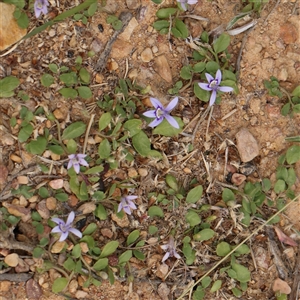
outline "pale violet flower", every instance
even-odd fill
[[[181,257],[176,251],[176,249],[174,239],[171,235],[168,243],[162,246],[160,246],[163,250],[167,251],[162,260],[162,262],[166,261],[169,257],[177,257],[175,258],[180,259]]]
[[[59,241],[61,242],[65,240],[68,236],[70,232],[79,237],[80,238],[82,237],[82,233],[78,230],[72,227],[72,222],[73,222],[75,217],[75,213],[73,212],[71,212],[68,217],[67,220],[66,224],[65,221],[59,218],[52,218],[51,220],[57,224],[59,224],[50,231],[53,233],[60,233],[61,235]]]
[[[45,14],[49,13],[48,12],[47,6],[49,5],[48,0],[35,0],[34,6],[34,10],[36,18],[40,18],[39,17],[41,13]]]
[[[170,115],[171,110],[177,105],[178,101],[178,97],[175,97],[165,108],[162,104],[158,99],[154,98],[150,98],[150,100],[155,109],[156,110],[151,110],[144,113],[142,114],[145,116],[151,118],[155,118],[149,125],[150,127],[154,127],[158,125],[165,119],[169,122],[171,126],[178,129],[180,127],[179,126],[176,120],[171,116]]]
[[[219,69],[216,73],[216,77],[214,79],[210,74],[206,73],[205,74],[206,78],[208,82],[209,83],[198,83],[199,87],[207,91],[212,91],[209,103],[209,106],[212,106],[215,102],[217,94],[218,91],[225,92],[229,92],[233,91],[233,88],[232,87],[224,86],[220,86],[220,85],[222,78],[222,74],[220,70]]]
[[[198,1],[199,0],[177,0],[177,1],[180,5],[183,10],[186,11],[187,9],[187,4],[192,5],[196,4]]]
[[[86,155],[84,154],[72,154],[68,156],[70,160],[69,161],[67,168],[68,169],[69,169],[73,166],[74,169],[77,174],[79,173],[80,169],[80,165],[85,166],[89,166],[87,162],[85,160]]]
[[[135,209],[137,208],[133,201],[131,201],[139,197],[135,196],[131,195],[133,196],[129,196],[121,197],[121,201],[118,207],[118,214],[122,209],[124,210],[126,214],[131,215],[131,209]]]

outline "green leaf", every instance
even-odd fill
[[[234,296],[240,298],[242,295],[242,291],[235,287],[233,289],[232,287],[232,292]]]
[[[127,262],[131,259],[132,255],[132,250],[128,250],[126,251],[119,256],[119,265],[125,264]]]
[[[151,225],[148,227],[148,231],[150,235],[151,235],[155,234],[158,230],[159,229],[155,226]]]
[[[33,127],[31,124],[27,124],[26,126],[22,127],[20,131],[19,130],[18,139],[20,143],[26,142],[29,137],[30,137],[32,133],[34,128]]]
[[[203,288],[207,288],[210,284],[211,282],[211,278],[207,276],[205,277],[201,280],[201,284]]]
[[[69,281],[67,278],[61,277],[60,278],[56,278],[53,283],[52,288],[52,292],[55,293],[59,293],[64,290],[67,286]]]
[[[88,14],[89,16],[93,16],[97,10],[98,6],[98,3],[96,2],[94,3],[92,3],[88,9]]]
[[[84,172],[84,174],[90,175],[88,174],[94,174],[101,173],[104,169],[105,168],[101,165],[102,166],[96,166],[91,168]]]
[[[39,136],[38,136],[36,140],[32,140],[26,147],[27,151],[31,153],[32,154],[41,155],[46,149],[47,143],[47,139],[45,137]]]
[[[142,156],[146,157],[151,149],[151,144],[149,139],[147,135],[142,131],[141,131],[135,135],[132,139],[132,143],[136,151]]]
[[[32,254],[34,258],[39,258],[44,254],[45,250],[39,247],[35,247]]]
[[[175,128],[165,119],[153,130],[153,134],[158,134],[171,137],[174,136],[178,135],[182,130],[182,128],[184,125],[183,121],[178,117],[174,117],[174,118],[177,122],[179,126],[179,129]]]
[[[108,242],[104,247],[101,253],[100,258],[106,257],[110,255],[115,252],[115,251],[118,247],[119,246],[119,242],[115,241],[110,241],[112,242]]]
[[[161,19],[169,18],[170,15],[174,15],[177,11],[177,9],[175,8],[161,8],[163,9],[159,9],[156,13],[156,16]]]
[[[190,224],[191,227],[193,227],[201,223],[201,219],[199,215],[195,211],[189,210],[188,211],[185,216],[186,221]]]
[[[55,154],[60,155],[62,155],[64,152],[63,148],[61,146],[57,145],[50,145],[49,144],[48,149]]]
[[[167,174],[165,179],[167,184],[175,191],[177,192],[179,188],[178,183],[175,177],[169,174]]]
[[[95,232],[95,230],[99,227],[94,223],[90,223],[83,232],[82,234],[83,236],[86,235],[90,235]]]
[[[300,113],[300,104],[295,104],[297,105],[294,105],[292,109],[294,113],[298,113],[296,114]]]
[[[300,146],[296,145],[292,145],[287,151],[286,155],[286,159],[288,164],[293,164],[300,160]]]
[[[300,97],[300,85],[298,86],[293,90],[292,95],[293,96],[295,96]]]
[[[74,270],[76,265],[72,258],[69,257],[64,263],[63,266],[68,272],[69,270],[69,272]]]
[[[75,154],[77,151],[77,144],[74,139],[69,139],[67,143],[67,149],[70,154]]]
[[[230,42],[230,36],[228,34],[222,33],[216,40],[213,45],[214,51],[217,53],[219,53],[225,50],[229,46]]]
[[[77,83],[77,76],[75,72],[71,72],[69,73],[65,73],[60,75],[59,78],[60,80],[68,86],[69,86],[73,85]]]
[[[214,61],[210,61],[206,63],[206,71],[211,74],[215,74],[220,68],[219,64]]]
[[[102,114],[99,120],[99,131],[101,131],[107,127],[110,123],[112,118],[110,112],[108,112],[103,114]]]
[[[81,86],[77,88],[78,93],[80,97],[84,99],[88,99],[92,97],[92,92],[90,88],[86,86]]]
[[[180,77],[186,80],[188,80],[192,78],[193,74],[193,70],[191,66],[189,65],[185,66],[183,66],[180,71]]]
[[[169,28],[170,24],[169,21],[165,20],[159,20],[153,23],[153,25],[154,29],[158,31],[160,31],[160,30],[165,28]]]
[[[140,231],[139,230],[135,230],[133,231],[128,235],[126,243],[128,247],[131,243],[132,244],[137,240],[140,235]]]
[[[250,251],[249,247],[245,244],[242,245],[236,249],[234,253],[240,255],[249,254],[250,252]]]
[[[193,67],[194,72],[200,73],[204,71],[206,66],[205,62],[198,62],[200,63],[196,63]]]
[[[246,282],[250,281],[251,277],[250,276],[250,271],[245,267],[241,265],[236,263],[232,263],[231,265],[233,270],[236,272],[236,279],[241,282]]]
[[[91,236],[85,235],[87,236],[83,236],[80,240],[80,242],[86,242],[88,246],[89,249],[93,249],[95,246],[95,241]]]
[[[211,239],[215,234],[215,232],[211,229],[207,228],[205,229],[204,229],[199,232],[193,236],[193,239],[196,241],[205,241]]]
[[[58,73],[58,66],[55,64],[49,64],[48,66],[49,70],[56,74]]]
[[[216,280],[213,284],[210,290],[211,293],[213,293],[220,289],[222,285],[222,281],[220,280]]]
[[[162,209],[158,206],[152,206],[148,209],[148,213],[149,217],[153,217],[157,216],[158,217],[164,217],[164,214]]]
[[[277,180],[274,186],[274,191],[277,195],[278,194],[282,192],[285,191],[286,187],[285,181],[281,179],[280,179],[278,180]]]
[[[288,115],[290,111],[291,105],[290,103],[286,103],[281,109],[281,113],[283,116],[287,116]]]
[[[137,119],[130,119],[132,120],[127,120],[124,125],[124,129],[125,129],[129,131],[130,137],[132,137],[140,132],[142,127],[142,121]]]
[[[106,139],[104,139],[100,144],[98,148],[98,153],[100,157],[100,158],[105,159],[109,157],[111,153],[111,146],[108,140]]]
[[[223,257],[227,255],[231,250],[231,249],[230,245],[226,242],[222,242],[218,244],[216,250],[217,255]]]
[[[64,193],[57,193],[56,195],[55,193],[55,198],[61,202],[65,202],[67,201],[69,197],[68,194]]]
[[[187,196],[186,201],[188,203],[195,203],[199,200],[201,199],[203,191],[203,187],[200,185],[195,187],[191,190],[190,190]]]
[[[77,244],[73,247],[72,252],[72,256],[75,258],[79,258],[81,254],[81,249],[80,244]]]
[[[24,29],[28,27],[29,23],[29,19],[26,13],[25,12],[21,12],[21,13],[18,19],[17,20],[18,25],[19,27]]]
[[[222,194],[222,198],[224,202],[233,201],[235,201],[235,196],[233,192],[231,192],[233,191],[227,188],[224,188]]]
[[[13,76],[9,76],[0,80],[0,95],[2,92],[6,92],[13,91],[20,83],[19,79]]]
[[[54,77],[50,74],[46,74],[48,73],[44,74],[43,74],[41,78],[41,84],[46,87],[47,87],[51,86],[54,82]]]
[[[100,258],[100,260],[99,258],[93,266],[93,269],[97,271],[99,271],[105,269],[108,265],[108,259],[106,258]]]
[[[143,261],[144,259],[145,261],[145,257],[146,258],[144,253],[138,250],[133,250],[133,253],[136,258]]]
[[[75,122],[68,126],[64,131],[62,135],[62,140],[65,140],[72,139],[76,138],[80,136],[85,132],[86,128],[86,124],[81,121],[77,122]]]
[[[194,83],[194,93],[198,99],[199,99],[204,102],[208,102],[210,98],[210,94],[209,91],[208,91],[201,89],[197,83]]]
[[[162,0],[150,0],[154,3],[156,4],[160,4],[164,1]]]
[[[58,91],[63,97],[68,98],[74,99],[75,98],[79,95],[78,94],[77,90],[76,90],[72,88],[63,88]]]
[[[188,35],[188,31],[187,27],[184,22],[179,19],[175,19],[175,26],[177,30],[181,33],[181,37],[184,39],[186,39],[187,38],[189,34]]]
[[[288,175],[286,179],[287,180],[285,180],[288,185],[289,186],[293,186],[291,185],[295,184],[297,177],[295,170],[293,168],[289,168],[288,171]]]

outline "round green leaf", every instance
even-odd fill
[[[75,122],[73,123],[65,129],[62,135],[62,138],[63,140],[76,138],[80,136],[85,132],[86,128],[86,124],[81,121],[77,122]]]
[[[195,212],[191,210],[190,210],[186,213],[185,217],[186,221],[190,224],[191,227],[197,226],[196,225],[200,224],[201,220],[200,216]]]
[[[225,50],[229,46],[230,42],[230,36],[228,34],[224,33],[222,33],[216,40],[213,45],[213,47],[216,53],[219,53]]]
[[[295,163],[300,160],[300,146],[296,145],[292,145],[294,146],[291,146],[288,150],[286,154],[286,159],[288,164],[292,164]]]
[[[142,131],[141,131],[135,135],[132,139],[132,143],[136,151],[142,156],[146,157],[151,149],[151,144],[149,139],[146,134]]]
[[[216,250],[217,255],[223,257],[227,255],[231,250],[231,248],[229,244],[225,242],[222,242],[218,244]]]
[[[86,86],[81,86],[77,88],[78,93],[80,97],[84,99],[88,99],[92,97],[92,92],[90,88]]]
[[[74,99],[75,98],[78,96],[78,92],[75,89],[71,88],[63,88],[58,91],[63,97],[68,98]]]
[[[156,206],[151,206],[148,210],[148,214],[150,217],[154,217],[156,216],[160,217],[164,217],[164,215],[163,211],[160,207]]]
[[[159,9],[156,13],[156,16],[161,19],[168,18],[169,18],[170,15],[174,15],[177,11],[177,9],[175,8],[161,8],[163,9]]]
[[[139,230],[135,230],[133,231],[128,235],[126,243],[127,243],[127,246],[133,243],[137,240],[140,235],[140,231]]]
[[[99,120],[99,131],[101,131],[107,127],[110,123],[112,118],[110,112],[108,112],[103,114],[102,114]]]
[[[186,202],[189,203],[195,203],[199,200],[201,199],[203,191],[203,187],[200,185],[196,187],[189,191],[188,196],[187,194]]]
[[[107,267],[108,265],[108,259],[106,258],[100,258],[100,259],[96,261],[97,262],[93,265],[93,269],[97,271],[99,271]]]
[[[96,228],[97,230],[97,225],[94,223],[90,223],[83,232],[82,234],[85,235],[90,235],[95,232]]]
[[[41,82],[43,86],[48,87],[54,83],[54,77],[50,74],[43,74],[41,78]]]
[[[52,292],[54,293],[58,293],[62,291],[66,288],[68,283],[68,279],[63,277],[59,277],[61,278],[56,278],[54,281],[53,285],[52,286]]]
[[[101,253],[100,258],[106,257],[110,255],[115,252],[115,251],[118,247],[119,246],[119,242],[115,241],[110,241],[112,242],[107,243],[104,247]]]
[[[193,239],[196,241],[205,241],[211,239],[215,234],[215,233],[212,229],[206,228],[208,229],[204,229],[199,232],[193,236]]]

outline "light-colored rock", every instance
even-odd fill
[[[12,284],[10,281],[0,281],[0,291],[4,292],[8,292]]]
[[[7,265],[11,267],[15,267],[17,266],[19,262],[19,258],[18,254],[14,253],[7,255],[4,260],[4,261]]]
[[[124,41],[129,41],[133,32],[138,25],[139,25],[135,17],[133,17],[128,24],[124,31],[124,32],[119,35],[119,39],[123,40]],[[135,0],[134,2],[136,2]]]
[[[245,162],[251,161],[253,159],[257,156],[259,155],[259,148],[258,144],[256,140],[250,132],[246,128],[242,128],[236,135],[237,147],[239,153],[242,161]]]
[[[50,210],[54,210],[56,208],[57,202],[56,198],[52,197],[50,197],[46,199],[46,207]]]
[[[166,283],[162,282],[164,283],[162,283],[158,286],[158,290],[157,291],[159,295],[161,298],[162,299],[168,299],[169,297],[170,292],[170,288],[168,287]]]
[[[80,290],[78,290],[75,295],[76,298],[81,299],[87,299],[88,297],[88,293],[84,291]]]
[[[138,8],[140,4],[140,0],[126,0],[126,4],[129,9],[136,9]]]
[[[285,22],[280,28],[280,37],[286,44],[290,44],[295,43],[299,34],[299,32],[297,32],[297,30],[294,25],[289,22]]]
[[[40,201],[37,205],[36,208],[38,212],[41,216],[43,219],[48,220],[50,217],[50,212],[46,205],[46,200],[44,200]]]
[[[151,49],[150,48],[146,48],[142,51],[141,56],[141,60],[144,62],[150,62],[153,58],[153,54]]]
[[[172,81],[172,76],[170,67],[166,58],[164,55],[161,55],[155,58],[155,70],[163,79],[169,83],[173,82]]]
[[[6,166],[1,164],[0,165],[0,185],[5,184],[8,176],[8,170]]]
[[[147,176],[148,174],[148,170],[145,168],[139,168],[138,171],[139,175],[143,177]]]
[[[291,289],[287,282],[284,281],[279,278],[276,278],[273,283],[273,284],[272,288],[274,292],[276,292],[278,291],[284,294],[289,294],[291,293]]]
[[[111,57],[115,59],[119,59],[121,58],[128,57],[131,52],[133,48],[133,45],[128,42],[125,41],[118,38],[113,44],[111,52]]]
[[[121,227],[121,228],[128,227],[130,223],[129,221],[126,213],[125,212],[122,218],[119,218],[116,214],[112,214],[111,217],[113,221],[117,223],[117,225]]]
[[[0,22],[0,51],[4,50],[18,41],[26,35],[27,31],[26,29],[21,29],[18,25],[13,15],[15,8],[15,6],[13,5],[0,2],[0,17],[1,15]]]
[[[235,172],[232,176],[231,181],[233,184],[238,186],[240,185],[246,180],[246,176],[242,174],[236,173]]]
[[[168,265],[164,264],[162,264],[158,267],[157,271],[155,275],[160,278],[163,279],[167,274],[169,270],[169,269]]]
[[[52,180],[49,182],[49,186],[53,189],[55,190],[60,189],[63,187],[63,179],[54,179],[56,180]]]

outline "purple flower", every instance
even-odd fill
[[[131,208],[134,209],[136,209],[137,208],[133,201],[131,201],[139,197],[135,196],[124,196],[126,197],[121,197],[121,201],[118,207],[118,214],[122,209],[124,210],[126,214],[131,215]]]
[[[158,125],[165,119],[169,122],[171,126],[178,129],[180,127],[179,126],[176,120],[169,114],[172,109],[177,105],[178,101],[178,97],[176,97],[167,105],[166,109],[159,100],[155,98],[150,98],[150,100],[155,109],[156,110],[151,110],[144,113],[142,114],[145,116],[151,118],[155,118],[155,120],[150,123],[149,126],[153,128],[154,127]]]
[[[70,160],[69,161],[67,168],[68,169],[69,169],[73,166],[76,173],[78,174],[80,170],[80,165],[87,166],[89,166],[87,162],[85,160],[86,155],[84,154],[72,154],[68,156]]]
[[[175,258],[180,259],[181,257],[176,251],[175,247],[174,238],[171,236],[170,235],[169,241],[170,242],[162,246],[160,246],[163,250],[167,250],[167,251],[162,260],[162,263],[170,257],[177,257]]]
[[[187,9],[187,4],[192,5],[196,4],[198,1],[199,0],[177,0],[177,1],[180,5],[183,10],[186,11]]]
[[[211,106],[215,103],[216,97],[218,91],[225,92],[229,92],[233,91],[233,88],[232,87],[224,86],[220,86],[220,85],[222,78],[222,74],[220,70],[219,69],[216,73],[216,77],[214,79],[210,74],[206,73],[205,73],[208,83],[198,83],[199,87],[203,89],[208,91],[212,91],[212,93],[210,99],[209,106]]]
[[[41,13],[45,14],[49,13],[48,12],[47,6],[49,5],[48,0],[35,0],[34,6],[34,10],[36,18],[40,18],[39,17]]]
[[[76,213],[72,212],[68,216],[66,224],[63,219],[57,218],[52,218],[51,220],[57,224],[59,224],[50,231],[53,233],[60,233],[61,235],[59,241],[61,242],[65,240],[68,236],[70,232],[79,237],[80,238],[82,237],[82,233],[78,230],[74,228],[71,227],[71,223],[72,223],[75,217],[75,214]]]

